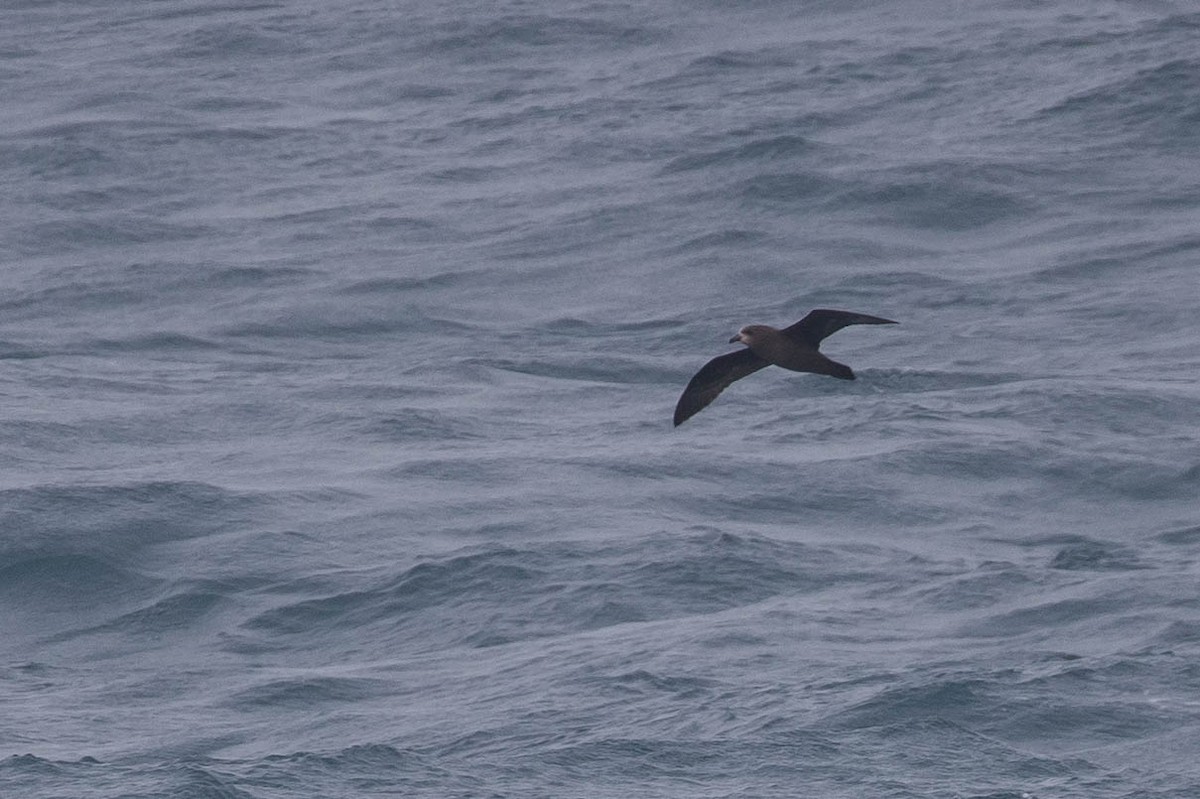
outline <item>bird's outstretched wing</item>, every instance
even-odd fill
[[[897,324],[897,322],[879,317],[864,314],[828,309],[816,309],[807,314],[802,320],[781,331],[793,338],[807,343],[816,349],[823,339],[847,326],[857,324]]]
[[[734,382],[769,365],[768,361],[758,357],[749,349],[743,349],[717,357],[711,360],[692,377],[681,396],[674,411],[674,425],[677,426],[707,406],[726,388]]]

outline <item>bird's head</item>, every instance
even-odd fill
[[[730,339],[730,343],[742,343],[750,347],[756,340],[761,339],[763,334],[771,328],[761,325],[749,325],[740,329],[738,333]]]

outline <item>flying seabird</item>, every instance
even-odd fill
[[[844,327],[856,324],[898,324],[891,320],[869,315],[829,309],[816,309],[794,324],[782,330],[759,324],[744,326],[729,342],[742,342],[748,348],[719,356],[711,360],[692,377],[680,398],[674,412],[674,426],[679,425],[711,403],[722,391],[734,382],[772,364],[794,371],[823,374],[846,380],[856,379],[849,367],[831,360],[819,352],[820,341]]]

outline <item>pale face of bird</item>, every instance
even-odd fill
[[[753,346],[756,340],[761,340],[762,336],[761,334],[771,329],[761,325],[750,325],[742,328],[736,335],[731,338],[729,343],[742,343],[748,346]]]

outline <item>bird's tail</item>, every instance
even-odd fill
[[[825,374],[837,378],[847,380],[855,380],[855,375],[851,368],[843,364],[827,359],[821,366],[822,368],[812,370],[821,374]]]

